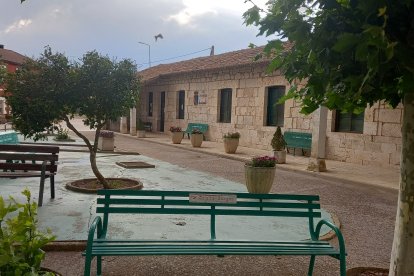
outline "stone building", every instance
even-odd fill
[[[281,126],[283,131],[296,131],[313,133],[313,139],[325,136],[324,151],[325,158],[364,165],[399,166],[401,142],[402,105],[393,110],[381,102],[367,108],[363,114],[344,114],[339,111],[328,111],[324,122],[327,126],[322,135],[317,135],[322,123],[319,110],[307,116],[300,113],[300,103],[289,99],[283,104],[276,104],[277,100],[289,90],[290,84],[277,72],[270,73],[266,71],[269,60],[254,61],[254,57],[262,51],[263,47],[253,48],[156,66],[140,72],[143,83],[140,104],[137,112],[142,121],[152,123],[154,131],[167,132],[171,126],[181,126],[184,130],[189,122],[208,124],[207,140],[220,142],[224,133],[237,131],[241,133],[240,145],[250,147],[271,150],[270,142],[277,126]],[[317,143],[313,141],[312,150]]]

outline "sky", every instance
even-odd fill
[[[6,48],[30,57],[38,57],[43,51],[44,47],[48,45],[55,51],[65,53],[70,59],[77,60],[87,51],[96,50],[100,53],[117,59],[130,58],[137,63],[139,70],[147,68],[149,59],[149,48],[152,66],[162,63],[169,63],[209,55],[211,46],[214,45],[216,54],[243,49],[247,48],[250,43],[257,45],[263,45],[271,38],[257,37],[258,29],[252,26],[246,27],[243,23],[242,14],[253,5],[242,0],[85,0],[28,0],[22,4],[17,0],[0,0],[0,42]],[[264,8],[266,0],[255,0],[256,4]],[[162,34],[163,38],[155,41],[154,35]]]

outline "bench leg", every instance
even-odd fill
[[[340,275],[342,276],[346,276],[346,256],[343,254],[341,254],[340,257]]]
[[[51,194],[51,198],[53,198],[54,200],[55,196],[55,190],[54,175],[51,175],[50,178],[50,184]]]
[[[88,254],[86,254],[85,259],[85,265],[84,272],[84,276],[90,276],[91,271],[91,267],[92,257]]]
[[[38,206],[41,207],[43,202],[44,185],[45,181],[45,176],[43,171],[42,174],[40,181],[39,194],[38,202]]]
[[[313,272],[313,270],[315,262],[315,255],[311,255],[310,262],[308,270],[308,276],[312,276]]]
[[[98,256],[96,257],[97,259],[97,275],[100,275],[98,276],[102,275],[102,256]]]

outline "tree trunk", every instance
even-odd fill
[[[390,275],[394,276],[414,276],[414,256],[413,252],[414,246],[414,93],[404,95],[404,101],[403,99],[404,109],[402,128],[402,141],[400,186],[397,212],[393,244],[391,256],[390,269]]]
[[[90,162],[92,170],[94,174],[97,178],[100,183],[102,184],[105,189],[110,189],[109,185],[105,178],[102,175],[98,169],[96,162],[96,152],[92,151],[90,151]]]
[[[101,123],[101,124],[97,126],[95,133],[94,142],[95,143],[91,144],[90,141],[71,124],[69,117],[64,117],[64,121],[65,121],[69,129],[70,129],[75,132],[75,134],[79,137],[83,139],[88,148],[90,152],[90,162],[92,170],[94,174],[105,189],[110,189],[110,187],[108,183],[104,177],[102,175],[98,169],[96,162],[96,155],[99,136],[100,131],[105,123]]]

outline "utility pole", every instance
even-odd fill
[[[151,46],[149,44],[142,42],[138,42],[138,43],[148,46],[148,62],[150,68],[151,66],[151,49],[150,51]]]

